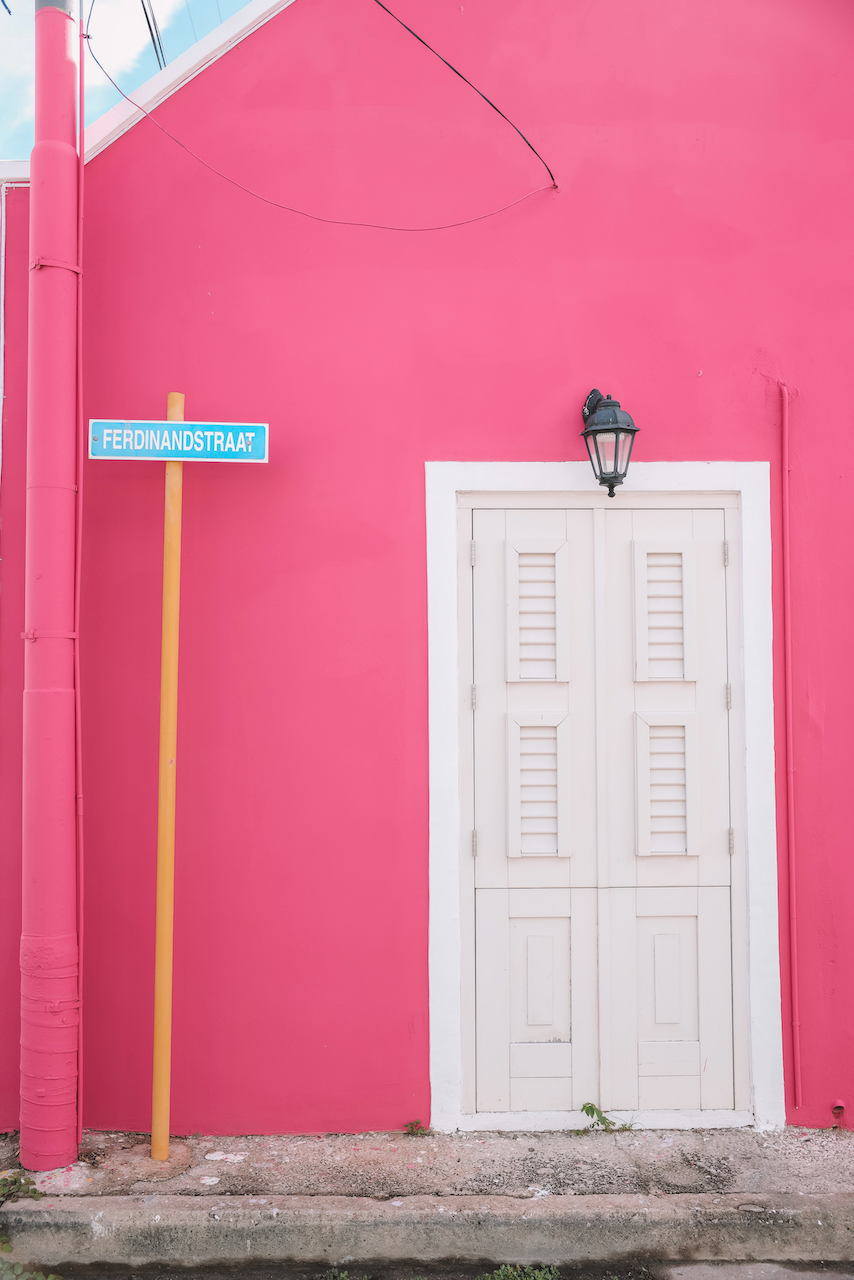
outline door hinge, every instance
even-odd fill
[[[731,710],[732,706],[732,687],[731,683],[727,683],[725,687],[726,689],[726,706],[727,710]]]
[[[476,684],[473,683],[471,686],[471,708],[473,711],[476,710],[477,703],[477,699]]]
[[[472,851],[472,857],[477,858],[477,831],[473,829],[472,834],[472,843],[471,847]]]
[[[729,563],[729,549],[728,540],[724,540],[723,545],[723,561],[724,567],[727,567]]]
[[[728,849],[731,857],[734,853],[734,828],[729,828],[728,833]]]
[[[470,562],[472,567],[476,566],[475,565],[476,552],[475,550],[476,544],[473,539],[470,544]]]

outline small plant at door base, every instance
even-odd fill
[[[538,1267],[530,1265],[503,1265],[494,1271],[480,1276],[477,1280],[560,1280],[560,1273],[557,1267],[551,1266]]]
[[[611,1131],[616,1127],[616,1123],[605,1114],[596,1104],[590,1102],[582,1105],[581,1111],[590,1118],[592,1122],[588,1127],[588,1130],[599,1128],[605,1131]]]
[[[404,1125],[404,1131],[411,1136],[416,1136],[425,1134],[429,1131],[423,1125],[420,1119],[416,1119],[408,1122]]]

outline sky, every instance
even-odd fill
[[[33,141],[34,0],[4,0],[0,5],[0,159],[28,159]],[[130,94],[158,70],[140,0],[94,0],[89,28],[94,52],[121,89]],[[245,0],[152,0],[169,62],[243,6]],[[86,122],[88,126],[121,98],[88,56],[86,60]],[[11,17],[2,4],[11,8]]]

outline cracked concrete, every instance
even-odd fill
[[[17,1258],[37,1258],[40,1268],[63,1269],[67,1262],[90,1266],[121,1263],[130,1268],[155,1265],[191,1267],[269,1263],[380,1266],[416,1261],[422,1265],[511,1263],[567,1265],[651,1259],[773,1261],[850,1260],[854,1254],[854,1204],[850,1195],[714,1196],[706,1193],[686,1195],[553,1196],[534,1200],[502,1196],[456,1197],[450,1200],[434,1196],[396,1197],[389,1201],[351,1197],[216,1197],[169,1195],[101,1197],[49,1196],[37,1203],[26,1199],[3,1209],[0,1219],[10,1232]]]
[[[767,1134],[745,1130],[543,1133],[295,1135],[175,1139],[167,1163],[152,1162],[145,1134],[86,1132],[80,1162],[35,1178],[44,1199],[9,1202],[0,1211],[0,1230],[10,1230],[17,1260],[37,1259],[39,1265],[212,1266],[267,1262],[293,1266],[303,1263],[394,1265],[410,1260],[423,1265],[545,1260],[568,1266],[644,1258],[778,1262],[843,1261],[854,1258],[854,1136],[846,1130],[788,1130]],[[0,1139],[0,1171],[17,1166],[14,1135]]]
[[[341,1196],[386,1199],[396,1196],[503,1196],[537,1198],[547,1195],[578,1195],[800,1192],[810,1195],[854,1191],[854,1134],[847,1130],[788,1130],[766,1134],[746,1130],[589,1132],[577,1137],[574,1133],[428,1135],[412,1137],[399,1133],[227,1137],[183,1137],[173,1141],[167,1163],[152,1162],[145,1136],[85,1131],[81,1161],[65,1170],[36,1177],[40,1189],[70,1195],[144,1195],[151,1192],[181,1195],[260,1195]],[[0,1170],[15,1163],[12,1137],[0,1141]]]

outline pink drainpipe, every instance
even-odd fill
[[[75,548],[78,156],[77,151],[75,28],[68,0],[35,0],[36,60],[35,144],[31,155],[25,588],[23,759],[23,884],[21,958],[21,1165],[30,1170],[49,1170],[77,1159],[78,954],[76,868],[74,634]]]

